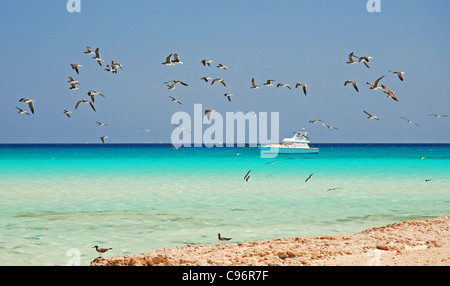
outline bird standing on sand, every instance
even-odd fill
[[[218,234],[218,239],[219,241],[222,245],[232,239],[230,238],[223,237],[219,234],[221,233]]]
[[[100,255],[101,256],[105,253],[110,250],[112,250],[112,248],[100,248],[96,245],[97,246],[92,247],[96,249],[96,250]]]

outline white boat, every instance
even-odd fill
[[[309,145],[310,141],[304,128],[303,130],[295,132],[294,136],[290,138],[284,138],[281,144],[275,144],[259,145],[262,154],[316,154],[319,152],[319,148],[310,147]]]

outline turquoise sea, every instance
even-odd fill
[[[333,235],[358,232],[368,228],[406,220],[450,215],[450,144],[314,144],[321,149],[319,154],[297,155],[281,155],[272,159],[261,158],[258,148],[184,148],[172,151],[170,144],[58,144],[0,144],[0,265],[65,265],[74,259],[73,250],[78,251],[77,258],[81,265],[87,265],[98,256],[92,246],[114,248],[104,256],[115,256],[148,252],[161,248],[188,245],[217,244],[217,233],[233,238],[231,242],[240,242],[297,236]],[[247,182],[242,179],[251,168],[251,179]],[[304,183],[311,173],[311,179]]]

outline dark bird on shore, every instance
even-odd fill
[[[78,101],[75,107],[76,110],[78,106],[82,103],[89,103],[91,107],[94,111],[96,111],[94,106],[92,102],[88,100],[82,100]]]
[[[108,251],[113,249],[111,248],[100,248],[96,245],[97,246],[92,247],[95,248],[97,252],[101,255],[102,255]]]
[[[309,177],[305,180],[305,184],[308,180],[310,180],[313,175],[313,173],[309,175]]]
[[[345,80],[344,86],[348,85],[347,84],[351,83],[356,91],[359,92],[357,85],[358,84],[354,81],[348,80],[346,82]]]
[[[19,98],[19,102],[24,102],[28,104],[31,112],[34,114],[34,100],[25,98],[21,98],[20,100]]]
[[[232,239],[230,238],[223,237],[219,234],[221,233],[218,234],[218,239],[219,241],[222,245]]]

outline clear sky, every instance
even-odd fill
[[[195,104],[202,104],[204,109],[213,109],[222,114],[239,111],[280,112],[280,139],[301,128],[306,128],[313,143],[362,142],[427,142],[450,143],[450,117],[434,118],[428,114],[450,114],[449,70],[450,32],[450,2],[446,0],[421,1],[399,0],[381,0],[381,12],[368,13],[365,0],[327,1],[207,0],[178,1],[118,0],[81,0],[81,13],[68,13],[65,0],[16,1],[2,1],[0,12],[1,59],[0,74],[0,143],[101,143],[99,136],[106,135],[109,143],[169,142],[174,127],[169,123],[174,112],[183,111],[193,114]],[[399,101],[395,102],[379,90],[370,90],[366,82],[373,82],[382,75],[387,75],[381,82],[395,92]],[[94,113],[87,104],[75,109],[77,100],[88,99],[88,90],[101,91],[106,97],[96,96]],[[252,77],[260,86],[267,79],[289,84],[293,89],[261,86],[258,90],[249,89]],[[346,65],[350,51],[359,56],[371,56],[369,69],[362,64]],[[88,55],[83,54],[86,46],[99,49],[105,62],[102,68]],[[27,104],[18,101],[22,97],[34,99],[36,113],[30,116],[19,114],[16,106],[29,111]],[[184,64],[170,67],[161,64],[170,53],[178,53]],[[103,67],[114,59],[124,66],[116,75],[106,72]],[[227,86],[207,83],[199,79],[204,76],[225,79]],[[177,79],[186,82],[189,86],[178,85],[176,90],[168,90],[164,82]],[[340,129],[331,131],[321,125],[307,123],[317,118]],[[69,90],[68,75],[80,81],[79,90]],[[308,84],[308,96],[293,87],[297,81]],[[350,86],[343,86],[346,79],[358,82],[359,94]],[[395,69],[405,72],[403,82],[389,71]],[[69,65],[75,62],[83,65],[78,76]],[[200,62],[203,58],[215,61],[211,67],[204,67]],[[368,120],[363,109],[377,116],[380,120]],[[63,115],[64,108],[72,111],[72,119]],[[183,104],[172,103],[168,95],[178,98]],[[227,71],[216,68],[218,63],[228,65]],[[232,102],[226,100],[224,93],[233,93]],[[421,125],[408,124],[401,115]],[[96,121],[106,122],[108,126],[97,127]]]

